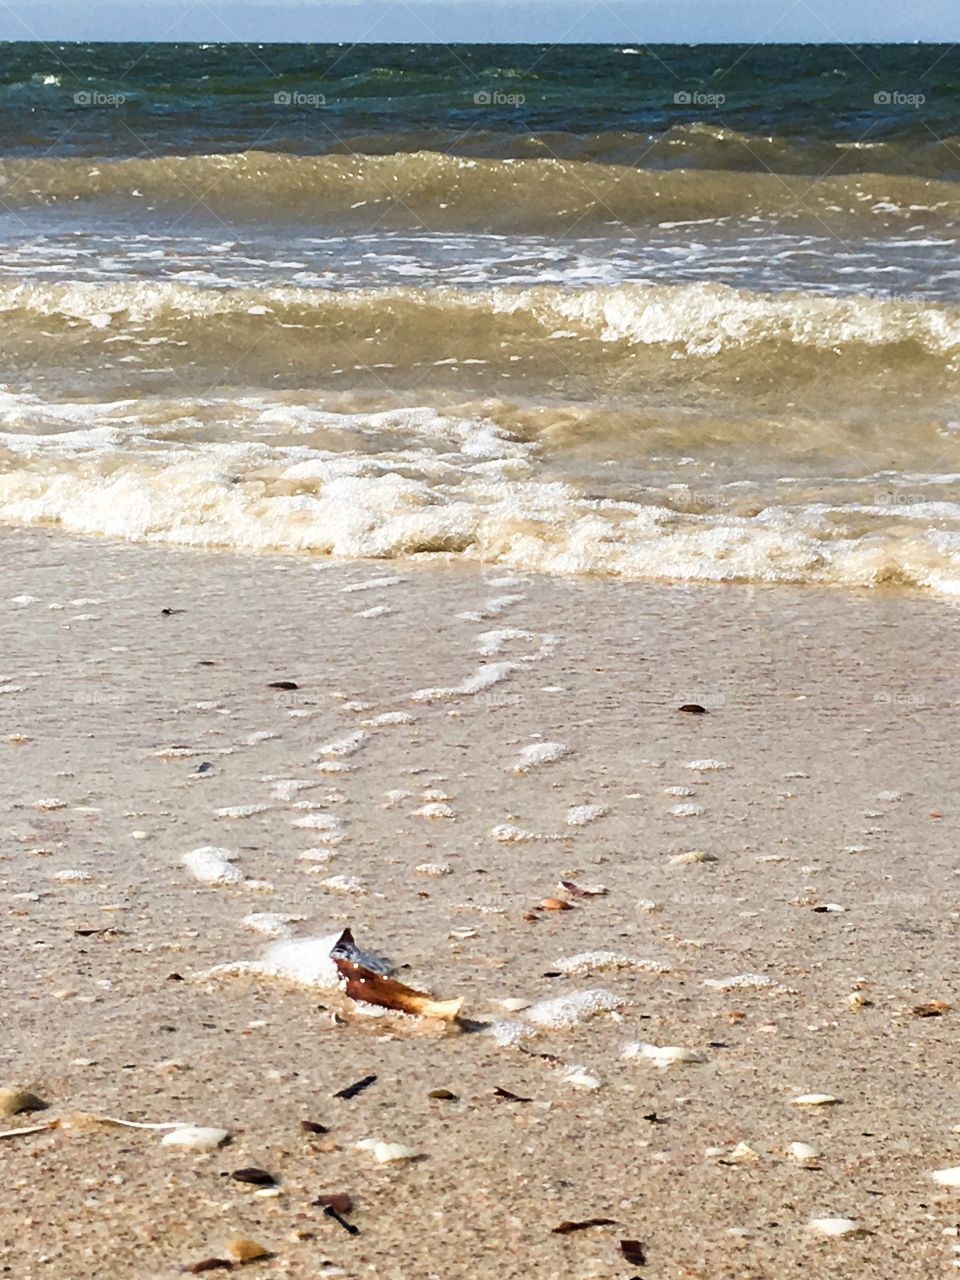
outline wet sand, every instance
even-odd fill
[[[244,1269],[252,1276],[601,1277],[927,1277],[953,1269],[960,1192],[935,1185],[930,1171],[960,1163],[954,1024],[960,1010],[919,1018],[913,1007],[957,998],[955,604],[896,593],[653,585],[541,579],[406,563],[332,563],[185,552],[8,531],[0,534],[0,878],[3,1026],[0,1081],[33,1088],[50,1110],[0,1121],[0,1130],[91,1110],[138,1121],[186,1121],[230,1130],[232,1143],[211,1154],[162,1146],[159,1133],[75,1127],[0,1141],[6,1196],[0,1223],[0,1272],[21,1280],[166,1279],[246,1234],[275,1254]],[[265,911],[287,917],[294,936],[325,935],[350,925],[359,943],[391,958],[402,981],[466,1001],[469,1029],[364,1013],[337,994],[256,975],[196,977],[217,965],[259,958],[272,942],[242,921]],[[620,1009],[502,1046],[491,1031],[501,1019],[529,1030],[529,1010],[505,1011],[500,1000],[536,1001],[597,988],[612,994]],[[225,849],[242,877],[235,885],[201,885],[182,860],[203,845]],[[564,976],[557,962],[597,949],[662,966]],[[608,889],[563,911],[530,912],[563,878]],[[633,1042],[686,1047],[704,1060],[663,1067],[622,1050]],[[422,1160],[385,1166],[353,1144],[369,1136],[414,1147]],[[339,1190],[352,1195],[354,1236],[311,1202]],[[225,1175],[251,1165],[271,1171],[280,1185],[264,1194]],[[514,773],[524,747],[563,743],[561,758]],[[811,1218],[853,1218],[862,1232],[832,1239],[809,1228]],[[704,984],[748,973],[774,980],[773,988],[723,990]],[[820,1149],[810,1168],[785,1155],[795,1140]],[[555,1235],[560,1222],[610,1218],[615,1224]],[[840,1098],[835,1106],[797,1107],[791,1100],[815,1092]],[[314,827],[292,825],[311,815],[333,815],[340,834]],[[621,1257],[621,1239],[644,1243],[644,1267]],[[371,1073],[377,1082],[349,1100],[333,1093]],[[570,825],[572,807],[602,807],[584,826]],[[601,1083],[593,1089],[566,1080],[575,1065]],[[353,893],[323,886],[334,875],[357,879]],[[303,1119],[329,1127],[325,1136],[302,1133]],[[423,806],[446,805],[452,817],[423,816]],[[496,839],[503,826],[536,838]],[[697,850],[712,860],[671,862]]]

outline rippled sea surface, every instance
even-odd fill
[[[393,558],[441,554],[549,572],[668,579],[899,584],[960,592],[960,259],[960,51],[945,47],[134,46],[8,45],[0,83],[0,312],[3,326],[0,521],[199,546]]]

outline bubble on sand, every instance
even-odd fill
[[[323,843],[335,844],[341,840],[343,835],[343,825],[340,819],[334,815],[323,812],[310,812],[292,820],[290,825],[300,829],[310,830],[315,833],[314,837]]]
[[[414,816],[419,816],[428,819],[438,820],[441,819],[454,819],[456,815],[453,809],[447,804],[440,802],[431,802],[421,806],[420,808],[414,811]]]
[[[234,885],[242,882],[243,874],[233,863],[237,855],[230,850],[213,846],[202,846],[187,853],[182,859],[182,863],[198,881],[210,885]]]
[[[396,574],[368,579],[360,582],[348,584],[341,588],[341,592],[345,594],[351,594],[390,587],[402,584],[404,579]]]
[[[326,743],[318,749],[317,755],[323,757],[334,757],[339,758],[351,756],[361,749],[366,744],[370,737],[369,733],[361,728],[349,734]]]
[[[704,981],[704,985],[713,989],[722,991],[739,990],[764,990],[780,995],[795,995],[799,993],[796,989],[788,987],[776,980],[766,975],[754,973],[743,973],[724,978],[709,978]]]
[[[569,807],[564,822],[569,826],[581,827],[597,820],[605,815],[606,811],[603,806],[595,804],[582,804]]]
[[[534,768],[554,762],[570,754],[570,749],[566,744],[555,741],[539,741],[528,745],[522,749],[511,767],[512,772],[521,774],[529,771]]]
[[[518,668],[518,664],[511,662],[488,663],[456,686],[426,688],[415,691],[409,695],[411,700],[417,702],[441,701],[478,694],[509,678]]]
[[[613,1012],[624,1006],[625,999],[605,989],[593,989],[544,1000],[532,1005],[526,1012],[526,1020],[538,1026],[549,1028],[562,1028],[574,1026],[600,1013]]]
[[[612,951],[594,950],[559,959],[554,967],[566,976],[584,976],[591,973],[624,969],[663,975],[670,972],[670,967],[659,962],[621,954]]]

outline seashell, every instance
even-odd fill
[[[45,1110],[48,1104],[31,1091],[10,1087],[0,1088],[0,1115],[7,1117],[24,1113]]]
[[[685,766],[688,770],[700,772],[729,770],[732,766],[730,764],[716,759],[698,759],[687,762]]]
[[[695,1051],[679,1046],[659,1046],[646,1042],[634,1042],[623,1048],[622,1057],[629,1058],[640,1056],[652,1061],[658,1068],[664,1069],[677,1065],[702,1063],[706,1061],[705,1057]]]
[[[233,1171],[230,1175],[231,1179],[242,1183],[259,1187],[270,1187],[276,1185],[276,1179],[274,1175],[265,1170],[258,1167],[247,1167]]]
[[[650,912],[660,911],[661,907],[655,900],[643,898],[638,900],[636,904],[638,910],[642,910]]]
[[[745,1141],[741,1141],[733,1148],[728,1158],[732,1161],[739,1163],[754,1163],[759,1161],[762,1157],[762,1153]]]
[[[64,869],[54,873],[53,878],[59,882],[68,883],[79,883],[89,881],[92,879],[91,873],[85,870],[77,869]]]
[[[609,889],[601,883],[587,884],[580,884],[571,880],[561,880],[559,883],[561,890],[568,892],[577,897],[607,896]]]
[[[672,865],[691,865],[717,861],[716,856],[700,850],[695,850],[672,855],[667,861]]]
[[[564,1028],[571,1027],[600,1013],[615,1011],[623,1006],[625,999],[603,989],[592,989],[582,992],[574,993],[541,1001],[531,1006],[527,1011],[527,1020],[541,1027],[554,1028]]]
[[[857,1221],[849,1218],[834,1216],[811,1219],[808,1224],[809,1228],[829,1237],[845,1237],[861,1233],[862,1229]]]
[[[449,863],[424,863],[417,865],[414,869],[415,873],[423,875],[439,877],[445,875],[450,874],[451,870]]]
[[[703,811],[703,807],[692,803],[680,803],[671,807],[668,812],[671,816],[678,817],[690,817],[702,815]]]
[[[801,1164],[810,1162],[819,1158],[820,1154],[819,1150],[811,1144],[797,1141],[790,1143],[787,1149],[787,1155],[793,1160]]]
[[[847,997],[847,1004],[852,1009],[859,1009],[872,1006],[872,1002],[860,991],[851,992]]]
[[[356,1149],[371,1152],[379,1163],[394,1163],[423,1158],[421,1153],[415,1148],[398,1143],[390,1143],[375,1139],[369,1138],[355,1142]]]
[[[203,1151],[213,1151],[224,1145],[230,1138],[229,1132],[219,1128],[184,1125],[169,1131],[161,1140],[161,1145],[186,1147],[191,1149]]]
[[[841,1103],[841,1099],[833,1095],[822,1093],[811,1093],[798,1096],[792,1099],[792,1104],[797,1106],[816,1107],[833,1105]]]
[[[911,1011],[915,1016],[923,1018],[936,1017],[941,1016],[951,1010],[951,1004],[943,1000],[932,1000],[913,1007]]]
[[[951,1187],[960,1187],[960,1166],[935,1170],[931,1175],[934,1181],[941,1185]]]
[[[588,1073],[583,1066],[570,1067],[564,1078],[564,1082],[573,1086],[593,1090],[601,1088],[603,1083],[596,1077]]]
[[[508,1012],[518,1012],[523,1010],[529,1008],[531,1002],[520,998],[508,998],[499,1002],[500,1006]]]
[[[565,911],[573,909],[571,905],[566,899],[551,897],[541,899],[538,908],[547,911]]]
[[[695,789],[685,786],[670,786],[662,789],[661,794],[667,797],[680,798],[691,797],[696,794]]]
[[[351,999],[408,1014],[455,1022],[459,1017],[464,1001],[463,997],[453,1000],[441,1001],[407,986],[358,962],[352,955],[339,953],[335,948],[330,954],[345,984],[346,995]]]
[[[33,801],[33,807],[37,810],[43,812],[51,812],[61,810],[67,807],[67,801],[59,798],[41,798]]]
[[[271,1252],[258,1242],[244,1237],[239,1237],[232,1240],[227,1244],[225,1252],[230,1259],[239,1263],[245,1263],[269,1257]]]

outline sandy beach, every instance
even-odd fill
[[[563,1277],[925,1277],[949,1273],[956,1259],[958,1194],[930,1174],[960,1163],[954,1027],[956,994],[955,603],[891,592],[779,587],[688,586],[524,577],[495,568],[233,556],[9,530],[0,535],[2,1036],[0,1083],[33,1090],[49,1109],[0,1119],[2,1131],[62,1118],[58,1128],[3,1140],[2,1273],[20,1280],[166,1280],[248,1236],[273,1254],[241,1268],[252,1276]],[[277,939],[321,937],[347,928],[409,985],[464,1002],[464,1027],[366,1009],[338,992],[255,971],[208,974],[213,967],[260,960]],[[211,1152],[163,1144],[161,1133],[78,1122],[77,1113],[222,1127],[231,1141]],[[224,883],[201,883],[183,858],[208,846],[222,862]],[[349,1193],[353,1234],[313,1202],[328,1193]],[[382,1164],[357,1142],[403,1143],[421,1158]],[[273,1175],[276,1186],[249,1185],[229,1175],[252,1166]],[[857,1225],[833,1237],[809,1223],[840,1216]],[[640,1241],[645,1263],[627,1261],[619,1242]],[[350,1099],[333,1095],[369,1075],[377,1079]],[[541,1002],[590,991],[604,994],[547,1008]],[[556,1226],[592,1219],[609,1223],[558,1234]],[[559,896],[571,910],[533,910]]]

